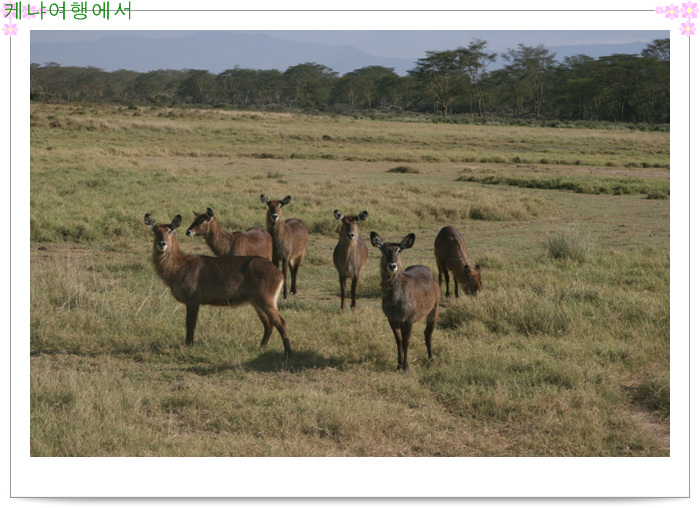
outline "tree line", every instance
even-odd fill
[[[668,123],[670,102],[669,38],[652,41],[639,55],[617,54],[595,58],[584,55],[568,56],[560,63],[546,47],[520,44],[501,54],[506,65],[490,71],[498,55],[489,51],[484,40],[474,39],[466,46],[444,51],[428,51],[405,76],[398,76],[392,67],[368,66],[341,75],[325,65],[309,62],[291,66],[284,71],[247,69],[236,66],[217,74],[204,70],[159,70],[148,72],[121,70],[109,72],[93,67],[64,67],[55,63],[31,64],[30,83],[32,100],[133,102],[163,106],[198,104],[219,107],[260,108],[290,108],[311,111],[346,113],[368,110],[430,112],[446,118],[452,115],[469,115],[476,118],[496,117],[648,123]]]

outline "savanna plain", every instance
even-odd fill
[[[670,380],[669,133],[632,130],[623,126],[598,129],[459,124],[237,111],[36,103],[31,109],[31,286],[30,335],[31,456],[669,456]],[[259,195],[277,199],[291,195],[285,218],[302,218],[311,233],[306,258],[299,271],[297,294],[279,302],[295,355],[286,361],[279,335],[274,332],[266,349],[259,349],[263,329],[252,307],[201,307],[193,347],[185,347],[185,306],[175,301],[150,264],[154,234],[143,224],[146,212],[162,224],[181,213],[184,225],[176,232],[182,251],[210,255],[204,240],[184,234],[195,212],[211,208],[226,231],[264,225],[266,208]],[[455,226],[464,234],[472,261],[481,265],[483,288],[477,297],[443,297],[433,341],[434,361],[428,364],[421,323],[414,327],[409,353],[410,372],[396,372],[396,344],[381,307],[379,252],[368,243],[371,230],[394,243],[415,232],[415,247],[402,253],[403,265],[424,264],[437,275],[432,241],[444,225]],[[359,230],[369,247],[369,259],[360,279],[357,309],[340,311],[340,290],[331,255],[339,237],[335,209],[347,214],[369,213]]]

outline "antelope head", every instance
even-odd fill
[[[415,240],[415,234],[412,233],[403,238],[400,243],[385,243],[379,234],[371,232],[370,237],[372,245],[380,250],[382,254],[381,266],[381,270],[389,275],[403,271],[400,255],[401,252],[412,247]]]
[[[481,276],[481,267],[477,264],[473,269],[469,264],[465,264],[464,270],[466,275],[466,281],[463,285],[463,289],[467,294],[476,296],[482,285]]]
[[[288,204],[291,200],[291,196],[286,196],[282,201],[277,201],[269,200],[263,193],[260,198],[262,203],[266,204],[268,206],[267,215],[268,223],[272,224],[276,223],[284,217],[282,209],[283,206]]]
[[[195,218],[194,222],[190,225],[185,234],[189,237],[193,237],[197,234],[206,236],[208,234],[209,230],[210,223],[214,216],[214,214],[211,208],[207,208],[206,213],[200,213],[193,211]]]
[[[154,221],[150,214],[146,214],[144,220],[145,225],[151,229],[154,233],[154,248],[163,253],[167,251],[169,247],[174,243],[174,232],[181,224],[181,215],[176,215],[170,224],[159,224]]]
[[[357,215],[351,215],[345,216],[338,210],[334,210],[334,218],[341,221],[340,238],[344,238],[351,242],[359,238],[358,223],[365,220],[368,216],[368,212],[364,211]]]

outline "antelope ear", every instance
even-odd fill
[[[145,213],[144,221],[145,225],[149,227],[149,228],[153,228],[157,225],[156,224],[154,220],[151,215],[147,213],[146,215]]]
[[[262,203],[267,204],[269,203],[269,199],[263,194],[261,194],[260,199]]]
[[[282,205],[287,205],[291,200],[291,196],[286,196],[281,202]]]
[[[480,265],[478,263],[475,268],[476,271],[480,273],[481,269]]]
[[[412,233],[408,235],[401,241],[400,248],[402,250],[408,249],[410,248],[414,245],[415,239],[415,234]]]
[[[335,219],[340,220],[344,217],[342,213],[338,210],[333,211]]]
[[[174,232],[181,224],[182,217],[178,213],[174,218],[171,223],[170,228]]]
[[[206,211],[206,212],[210,219],[209,220],[214,217],[214,214],[211,208],[208,207]]]
[[[370,235],[371,242],[373,246],[378,248],[382,248],[384,244],[383,239],[375,232],[371,232]]]
[[[358,219],[362,221],[363,221],[367,218],[368,214],[368,212],[367,211],[363,211],[358,215]]]

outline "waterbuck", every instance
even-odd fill
[[[273,253],[272,262],[278,267],[281,260],[284,279],[283,298],[287,299],[287,290],[286,279],[288,266],[291,274],[290,294],[297,294],[296,282],[298,269],[303,260],[309,237],[308,231],[304,223],[299,219],[294,218],[286,220],[284,218],[283,207],[290,202],[291,196],[286,196],[282,201],[271,201],[263,193],[260,198],[262,203],[266,204],[268,208],[266,218],[266,224],[273,241]]]
[[[338,242],[333,253],[333,262],[339,274],[341,297],[341,310],[345,309],[346,289],[346,279],[352,277],[351,296],[351,308],[356,307],[357,286],[360,273],[366,263],[368,255],[367,247],[358,230],[358,222],[367,219],[368,213],[364,211],[357,215],[344,216],[339,210],[334,210],[334,217],[341,222]]]
[[[434,252],[439,274],[439,284],[441,288],[444,273],[446,284],[446,297],[450,297],[450,280],[449,271],[453,272],[455,287],[455,297],[459,298],[459,285],[461,285],[465,293],[476,296],[482,285],[481,278],[481,269],[480,265],[473,266],[469,261],[465,240],[458,230],[451,226],[446,226],[440,230],[435,240],[434,247]]]
[[[273,329],[277,329],[282,339],[286,358],[290,357],[292,353],[286,328],[286,322],[277,309],[277,300],[284,282],[281,272],[268,260],[255,256],[216,257],[186,254],[180,251],[174,231],[181,225],[181,216],[177,215],[170,224],[157,224],[150,214],[146,214],[144,222],[154,233],[152,256],[152,263],[156,272],[170,289],[172,294],[176,300],[186,305],[186,345],[191,346],[194,342],[194,334],[200,305],[235,306],[249,302],[254,308],[264,326],[264,334],[260,346],[266,346]]]
[[[272,238],[266,229],[261,226],[254,226],[245,231],[238,231],[231,233],[225,232],[215,217],[211,208],[207,208],[206,213],[193,212],[195,216],[194,221],[186,231],[188,237],[199,235],[203,236],[213,253],[218,256],[260,256],[272,261]]]
[[[414,323],[426,317],[425,340],[429,362],[433,358],[431,349],[432,335],[438,316],[441,291],[438,282],[430,269],[422,265],[413,265],[404,270],[401,261],[400,253],[404,250],[412,247],[415,240],[415,234],[409,234],[399,243],[385,243],[377,233],[373,232],[370,235],[372,245],[381,250],[380,270],[382,285],[382,307],[395,337],[398,353],[398,368],[408,372],[408,349],[411,332]]]

